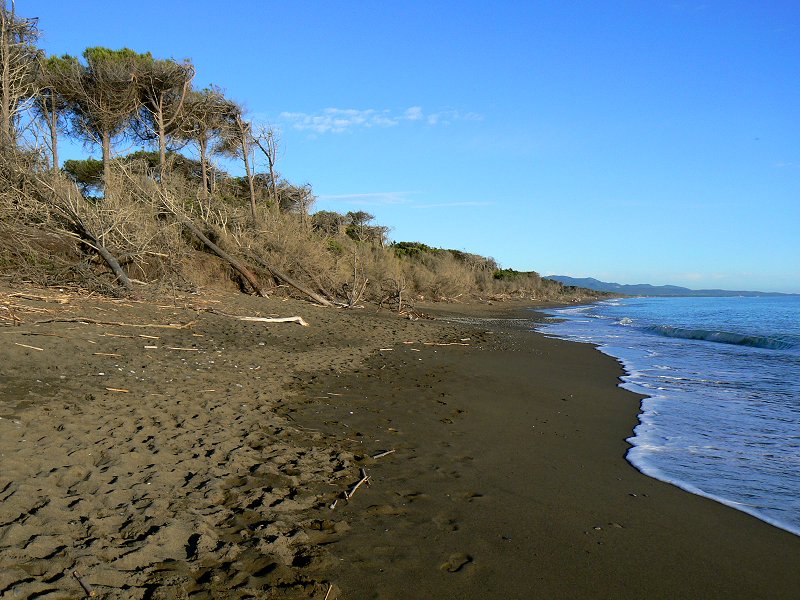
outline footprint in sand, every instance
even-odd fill
[[[473,559],[469,554],[461,553],[455,553],[450,556],[447,561],[440,566],[441,570],[453,573],[460,571],[465,565],[472,563]]]
[[[445,515],[437,515],[433,520],[433,522],[439,529],[450,532],[454,532],[459,530],[459,524],[457,520],[449,517]]]

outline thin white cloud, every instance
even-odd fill
[[[423,119],[423,112],[422,107],[418,106],[414,106],[407,109],[404,114],[405,118],[410,121],[415,121]]]
[[[388,109],[375,109],[327,108],[316,114],[297,112],[282,112],[279,116],[280,120],[286,123],[295,130],[312,132],[317,134],[336,133],[343,133],[351,130],[378,127],[393,127],[405,122],[424,122],[431,126],[440,125],[448,125],[455,121],[474,121],[481,120],[482,116],[473,112],[462,112],[455,110],[446,110],[429,113],[425,113],[421,106],[412,106],[399,113],[393,112]]]
[[[456,110],[446,110],[442,111],[431,113],[426,116],[426,119],[429,125],[449,125],[455,121],[477,121],[482,120],[482,116],[473,112],[468,112],[464,113]]]
[[[388,192],[375,192],[329,195],[321,195],[317,197],[317,202],[332,202],[357,205],[365,206],[406,204],[410,202],[408,196],[416,192],[400,191],[390,191]]]
[[[367,128],[377,126],[387,127],[396,125],[400,122],[396,117],[392,117],[387,110],[380,111],[372,109],[361,110],[353,109],[326,108],[319,114],[311,114],[296,112],[284,112],[280,114],[281,120],[287,121],[294,129],[309,131],[321,134],[328,133],[341,133],[350,129],[359,128]]]

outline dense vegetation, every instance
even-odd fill
[[[389,228],[374,223],[373,215],[360,211],[343,214],[327,211],[310,212],[315,199],[310,185],[287,182],[276,169],[278,138],[274,130],[249,120],[245,110],[219,87],[193,88],[194,65],[127,49],[88,48],[79,56],[48,56],[38,47],[38,21],[16,15],[13,3],[2,2],[0,14],[0,274],[41,285],[74,285],[107,293],[156,293],[223,283],[253,294],[296,293],[323,304],[352,306],[367,300],[400,307],[416,298],[441,299],[508,296],[562,299],[581,293],[530,273],[501,269],[493,259],[413,242],[388,243]],[[59,144],[66,136],[99,150],[101,159],[59,161]],[[240,161],[245,176],[232,176],[216,163],[217,156]],[[124,156],[116,151],[123,145],[143,148]]]

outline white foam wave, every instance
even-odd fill
[[[710,499],[745,513],[776,527],[796,535],[800,536],[800,527],[774,518],[764,513],[763,507],[736,501],[707,492],[699,487],[678,479],[669,477],[656,467],[647,461],[647,453],[659,451],[646,444],[637,444],[628,451],[626,458],[637,470],[650,477],[675,486],[690,493]],[[636,438],[628,438],[628,443],[634,443]]]

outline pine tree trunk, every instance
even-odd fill
[[[110,134],[107,130],[102,133],[102,148],[103,170],[103,183],[104,195],[107,196],[109,183],[111,178]]]
[[[54,174],[58,173],[59,169],[58,144],[58,115],[55,109],[55,102],[51,95],[51,111],[49,117],[49,121],[51,140],[52,162],[53,160],[52,169]]]
[[[157,115],[158,136],[159,140],[159,182],[163,187],[166,174],[166,135],[163,114],[163,107],[159,105],[159,109]]]
[[[207,152],[207,141],[204,136],[199,141],[201,168],[201,180],[202,178],[201,197],[202,200],[207,200],[209,188],[208,183],[208,177],[207,160],[206,156]]]
[[[0,69],[2,69],[2,79],[0,83],[2,95],[0,109],[0,142],[3,148],[9,148],[13,145],[14,137],[12,131],[11,109],[10,52],[12,42],[10,29],[12,25],[10,18],[5,9],[5,3],[3,3],[0,13],[0,54],[2,57],[2,63],[0,63]]]

